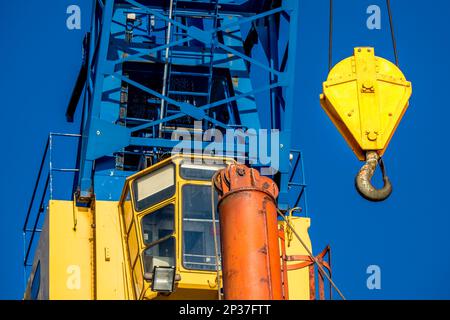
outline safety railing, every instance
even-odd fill
[[[82,135],[76,134],[50,133],[45,146],[43,156],[39,168],[23,226],[23,257],[24,279],[24,285],[26,286],[29,268],[33,265],[32,257],[36,248],[40,233],[42,232],[43,219],[47,203],[54,198],[54,177],[55,173],[70,173],[74,175],[80,170],[77,168],[59,168],[54,166],[54,156],[53,151],[56,138],[75,139],[79,140]],[[36,207],[37,202],[38,206]]]
[[[305,179],[305,172],[304,168],[303,155],[301,151],[297,150],[291,150],[292,157],[291,166],[291,173],[288,186],[289,186],[289,191],[295,199],[295,201],[292,206],[294,208],[301,207],[304,215],[308,216],[307,188],[307,185]]]

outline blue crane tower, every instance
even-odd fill
[[[92,28],[85,41],[85,59],[67,111],[67,118],[71,120],[81,96],[83,110],[82,139],[79,158],[79,174],[76,191],[78,203],[89,202],[94,195],[101,200],[115,200],[119,197],[124,179],[131,174],[157,162],[179,142],[172,139],[174,130],[194,130],[195,121],[201,121],[202,129],[218,129],[225,135],[229,129],[279,130],[279,170],[275,178],[280,187],[279,206],[284,209],[299,205],[305,188],[302,178],[301,153],[291,148],[294,103],[295,59],[297,55],[298,1],[288,0],[243,1],[223,0],[185,1],[104,0],[95,2],[92,18]]]

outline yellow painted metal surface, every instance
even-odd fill
[[[376,56],[373,48],[366,47],[354,48],[354,55],[338,63],[330,72],[327,80],[323,85],[323,93],[320,99],[321,105],[360,160],[365,160],[365,151],[377,151],[381,157],[386,150],[391,139],[409,105],[409,99],[412,93],[412,85],[406,79],[402,72],[396,65],[385,59]]]
[[[48,206],[46,222],[42,231],[34,263],[27,290],[25,294],[25,300],[30,298],[31,285],[34,278],[34,271],[38,263],[41,265],[39,299],[62,300],[86,300],[99,299],[114,300],[127,299],[127,284],[125,276],[123,255],[118,208],[118,202],[102,201],[96,201],[95,208],[84,208],[76,207],[72,201],[61,201],[51,200]]]
[[[40,286],[39,299],[63,300],[80,300],[103,299],[112,300],[135,299],[187,299],[212,300],[218,298],[217,271],[187,269],[181,259],[183,252],[183,216],[181,211],[183,198],[181,190],[184,186],[193,185],[211,187],[211,181],[189,180],[183,179],[178,166],[183,158],[170,159],[129,178],[120,202],[106,201],[95,201],[91,209],[76,207],[72,201],[50,201],[28,285],[24,298],[29,300],[36,265],[40,263]],[[151,291],[151,282],[144,280],[143,253],[145,248],[141,223],[143,217],[168,204],[173,204],[175,209],[174,235],[176,246],[176,269],[180,279],[176,284],[176,291],[168,297]],[[176,190],[173,196],[141,211],[136,211],[132,203],[133,191],[131,184],[134,180],[154,170],[172,162],[176,163]],[[309,299],[309,278],[308,269],[289,271],[289,291],[290,299]],[[291,222],[304,240],[310,246],[308,231],[310,222],[308,218],[292,218]],[[307,253],[294,237],[286,242],[287,255],[301,255]]]
[[[96,273],[95,278],[96,298],[100,300],[118,300],[126,298],[126,277],[124,271],[125,266],[121,239],[122,235],[119,218],[118,207],[118,202],[106,201],[96,201],[95,206],[95,257]]]
[[[49,238],[48,248],[49,252],[49,273],[48,277],[49,285],[49,300],[84,300],[95,299],[93,277],[94,264],[92,252],[93,248],[93,232],[92,228],[93,220],[93,215],[91,209],[76,208],[71,201],[50,201],[48,210],[49,222],[49,229],[47,230]]]
[[[310,300],[310,283],[309,268],[308,267],[301,269],[288,271],[289,300]],[[297,238],[294,236],[285,222],[279,222],[284,225],[285,235],[285,239],[286,253],[288,256],[301,255],[309,256],[306,250]],[[312,244],[309,235],[310,219],[303,217],[289,217],[290,223],[303,241],[312,253]],[[294,264],[299,263],[294,261],[291,262],[287,261],[288,266]]]

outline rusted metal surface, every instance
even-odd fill
[[[269,178],[260,176],[258,172],[243,165],[233,164],[218,173],[213,179],[214,184],[219,193],[219,209],[224,296],[226,300],[283,300],[280,251],[279,245],[276,200],[278,193],[278,189],[275,183]]]
[[[366,154],[366,162],[360,170],[356,178],[355,182],[356,188],[360,195],[369,201],[378,202],[386,200],[392,193],[392,185],[389,179],[386,174],[384,164],[380,157],[376,151],[368,151]],[[379,162],[382,173],[383,177],[384,185],[381,189],[376,189],[372,184],[371,180],[374,174]]]

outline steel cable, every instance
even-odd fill
[[[312,260],[314,264],[316,264],[320,271],[327,279],[337,292],[343,300],[346,300],[345,296],[342,293],[337,286],[318,261],[306,244],[301,238],[284,214],[278,209],[277,210],[279,215],[282,217],[286,224],[293,233],[304,248],[305,249]],[[289,211],[292,212],[296,210],[300,208],[294,208]]]
[[[394,30],[393,17],[392,13],[390,0],[386,0],[386,4],[388,12],[389,17],[390,29],[393,47],[394,54],[395,58],[395,62],[398,67],[399,65],[399,60],[398,55],[397,44]]]

